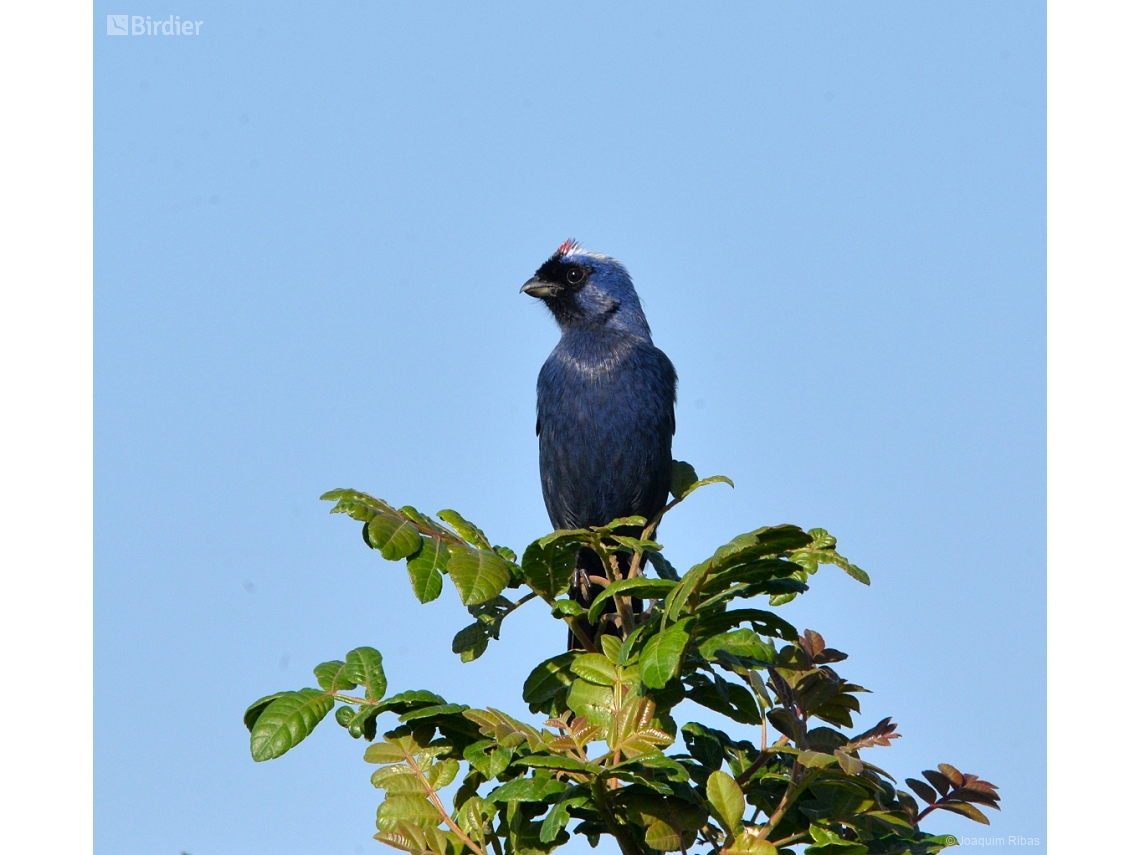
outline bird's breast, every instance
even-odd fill
[[[548,365],[582,381],[603,381],[612,377],[628,365],[638,350],[639,342],[619,336],[599,333],[591,335],[564,336],[550,356]]]

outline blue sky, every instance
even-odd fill
[[[826,527],[874,580],[870,589],[826,572],[788,615],[852,655],[843,674],[867,687],[865,723],[893,714],[905,737],[875,759],[900,778],[946,761],[1000,784],[1004,807],[989,830],[950,816],[930,822],[931,831],[1037,837],[1045,844],[1045,4],[684,5],[351,5],[335,11],[303,4],[156,4],[143,15],[203,20],[199,37],[107,37],[104,18],[125,8],[95,7],[96,849],[98,853],[370,852],[376,796],[357,743],[330,722],[283,760],[253,765],[239,717],[247,702],[274,690],[311,685],[310,666],[365,643],[381,649],[393,689],[428,687],[455,701],[523,710],[518,688],[529,666],[565,641],[544,615],[522,611],[481,661],[463,666],[448,648],[466,615],[453,596],[417,606],[400,569],[364,549],[356,530],[316,500],[325,489],[349,485],[430,511],[454,506],[516,550],[548,529],[538,484],[533,414],[535,375],[558,335],[550,318],[517,288],[565,237],[620,258],[632,272],[656,338],[680,373],[675,456],[736,480],[737,489],[711,488],[678,511],[661,534],[674,563],[685,567],[737,532],[778,521]]]

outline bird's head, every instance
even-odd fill
[[[563,331],[579,327],[599,325],[649,339],[650,331],[628,271],[622,264],[613,258],[586,250],[573,240],[566,240],[522,287],[521,292],[542,300],[552,313]]]

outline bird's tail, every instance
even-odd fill
[[[594,600],[605,588],[601,584],[591,581],[590,577],[607,578],[600,556],[593,549],[585,547],[579,550],[570,592],[571,598],[585,609],[589,609]],[[610,598],[597,624],[588,624],[584,618],[579,618],[578,625],[583,634],[594,644],[600,633],[618,636],[622,633],[617,623],[617,603]],[[629,553],[617,553],[620,576],[628,579],[632,557]],[[581,650],[584,646],[571,629],[568,634],[568,650]],[[641,599],[631,599],[631,611],[634,616],[641,614],[643,606]]]

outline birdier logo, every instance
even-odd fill
[[[199,20],[182,20],[178,15],[172,15],[165,19],[152,20],[151,16],[131,15],[107,15],[107,34],[111,36],[139,36],[143,35],[158,36],[197,36],[201,34],[201,28],[205,21]]]

